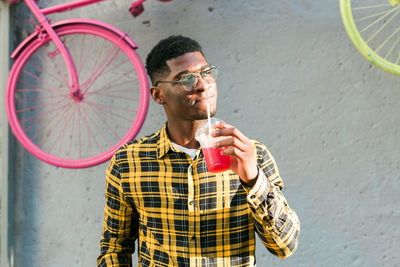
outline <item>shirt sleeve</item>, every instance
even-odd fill
[[[274,159],[265,146],[258,142],[255,142],[257,157],[257,162],[259,170],[259,174],[256,183],[253,187],[243,186],[248,194],[247,199],[253,215],[255,225],[255,229],[266,248],[273,254],[281,258],[286,258],[293,254],[297,248],[299,239],[300,227],[300,223],[297,215],[289,206],[282,192],[283,183]]]
[[[102,267],[109,266],[132,266],[132,261],[131,256],[134,251],[135,245],[135,241],[138,235],[138,216],[136,211],[132,204],[127,202],[124,196],[122,187],[120,169],[118,163],[118,155],[116,154],[111,160],[106,172],[106,201],[104,213],[104,219],[103,230],[100,245],[100,254],[97,259],[97,265]]]

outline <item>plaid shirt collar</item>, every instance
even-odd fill
[[[173,144],[171,140],[169,138],[167,131],[167,121],[161,129],[160,129],[158,134],[159,136],[159,138],[157,142],[157,159],[159,159],[163,157],[170,151],[177,152],[179,152]]]
[[[159,134],[159,139],[157,142],[157,158],[159,159],[169,152],[169,150],[176,151],[171,141],[168,136],[167,129],[167,123],[165,123],[163,127],[160,129]]]

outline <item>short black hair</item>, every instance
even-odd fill
[[[146,69],[149,76],[153,84],[155,83],[155,76],[158,74],[163,74],[171,72],[168,66],[167,67],[166,61],[180,56],[186,53],[200,51],[203,55],[202,49],[198,42],[190,38],[180,35],[175,36],[171,36],[158,42],[153,48],[148,55],[146,61]]]

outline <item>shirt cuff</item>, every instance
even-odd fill
[[[270,182],[266,177],[264,173],[260,168],[256,183],[252,187],[246,186],[243,182],[242,184],[244,189],[247,193],[248,194],[247,199],[248,203],[250,203],[254,208],[258,208],[260,204],[266,200],[267,198],[268,193],[271,187]]]

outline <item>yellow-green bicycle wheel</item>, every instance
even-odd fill
[[[355,46],[364,57],[378,67],[392,74],[400,75],[400,0],[340,0],[340,6],[343,22],[349,36]]]

